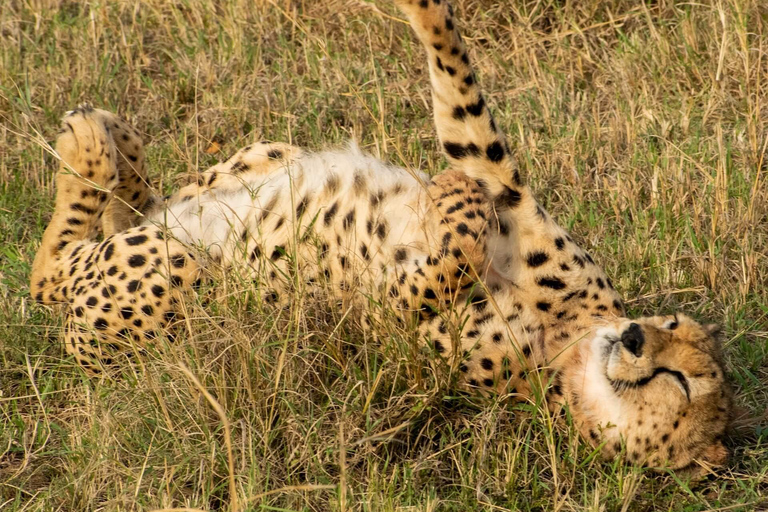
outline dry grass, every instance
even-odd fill
[[[148,158],[158,189],[168,192],[195,172],[254,139],[284,140],[317,149],[356,137],[366,150],[389,160],[437,171],[441,166],[431,122],[423,54],[390,4],[358,0],[300,1],[114,0],[106,3],[51,0],[6,0],[0,12],[0,413],[0,510],[137,510],[172,507],[255,510],[744,510],[764,508],[768,461],[765,411],[768,351],[768,164],[768,7],[759,0],[725,0],[696,3],[612,1],[457,1],[462,24],[488,95],[541,199],[608,271],[635,314],[676,309],[724,324],[730,369],[744,413],[730,442],[736,451],[731,466],[698,484],[593,457],[568,425],[554,425],[536,405],[514,409],[496,401],[453,396],[448,372],[405,333],[387,329],[381,345],[366,338],[346,312],[301,295],[287,311],[265,306],[254,288],[232,275],[220,278],[225,300],[188,304],[190,321],[180,341],[112,378],[90,380],[64,355],[57,338],[62,317],[29,301],[26,278],[52,205],[54,160],[32,139],[36,132],[53,141],[61,113],[84,100],[130,117],[149,139]],[[212,141],[223,144],[224,153],[205,154]]]

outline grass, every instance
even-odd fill
[[[250,140],[271,139],[319,149],[356,138],[367,151],[388,160],[437,172],[442,166],[431,121],[423,53],[391,4],[361,1],[123,0],[112,1],[10,0],[0,13],[0,510],[137,510],[174,507],[271,511],[295,510],[750,511],[768,507],[768,424],[766,420],[768,343],[768,10],[761,0],[674,1],[457,1],[461,23],[482,83],[543,203],[606,268],[634,314],[679,311],[724,325],[728,364],[741,410],[729,443],[735,454],[729,466],[698,483],[595,457],[567,423],[555,423],[534,404],[516,409],[496,400],[456,396],[442,364],[394,328],[375,344],[346,313],[300,295],[287,311],[264,305],[255,289],[233,276],[221,276],[222,301],[188,303],[190,321],[177,342],[116,376],[90,379],[65,355],[58,339],[62,316],[29,300],[27,276],[52,206],[54,161],[38,141],[53,142],[62,113],[83,101],[124,113],[148,139],[148,160],[157,189],[167,192]],[[221,153],[206,154],[213,141],[224,146]]]

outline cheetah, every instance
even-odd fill
[[[206,258],[251,276],[264,296],[277,300],[296,285],[325,290],[365,312],[374,329],[379,309],[392,309],[399,321],[415,320],[421,340],[458,369],[464,389],[503,394],[513,400],[535,400],[543,382],[546,400],[554,409],[566,405],[582,437],[609,459],[624,455],[633,463],[687,470],[723,464],[729,455],[722,441],[733,408],[715,325],[702,325],[682,314],[627,319],[621,298],[602,269],[540,205],[514,164],[514,157],[481,92],[450,5],[444,0],[396,0],[427,53],[436,130],[451,168],[432,177],[386,164],[353,149],[312,153],[287,144],[261,142],[246,147],[164,201],[151,195],[139,132],[114,114],[84,105],[65,116],[56,146],[60,157],[55,210],[32,268],[30,291],[38,303],[63,305],[66,312],[64,346],[80,364],[96,373],[122,356],[135,357],[182,317],[178,303],[204,280]]]

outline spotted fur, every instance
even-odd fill
[[[57,145],[62,164],[57,177],[56,209],[33,266],[30,292],[40,303],[63,303],[67,314],[65,347],[82,365],[96,371],[115,362],[117,355],[132,356],[151,345],[161,333],[172,336],[174,323],[181,320],[179,300],[202,280],[202,260],[213,259],[225,268],[250,276],[265,296],[279,301],[296,287],[322,290],[364,312],[373,325],[381,311],[392,310],[402,322],[416,318],[421,338],[458,370],[465,388],[505,394],[516,400],[533,400],[545,389],[545,400],[555,409],[566,403],[585,438],[609,457],[624,453],[634,462],[685,468],[698,460],[721,464],[726,454],[720,439],[726,427],[731,407],[718,345],[710,330],[681,315],[673,326],[666,316],[629,320],[611,280],[538,203],[515,167],[515,159],[482,94],[449,4],[443,0],[398,1],[427,52],[438,136],[452,169],[432,177],[384,164],[355,150],[308,153],[287,144],[256,142],[200,175],[199,179],[164,201],[152,197],[146,181],[141,141],[133,127],[108,112],[82,106],[65,117]]]

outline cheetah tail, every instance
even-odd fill
[[[499,131],[482,95],[460,34],[454,23],[453,8],[444,0],[396,0],[396,4],[408,17],[415,32],[427,51],[434,107],[435,122],[441,145],[453,168],[461,170],[484,186],[497,208],[512,207],[520,201],[521,179],[503,133]]]
[[[111,193],[118,183],[116,149],[115,144],[102,118],[89,106],[82,106],[67,114],[62,123],[62,128],[56,141],[56,149],[61,159],[56,178],[56,190],[55,211],[44,233],[41,245],[34,260],[30,281],[30,293],[38,302],[53,303],[65,301],[67,297],[68,266],[85,244],[91,242],[99,232],[101,219]]]

